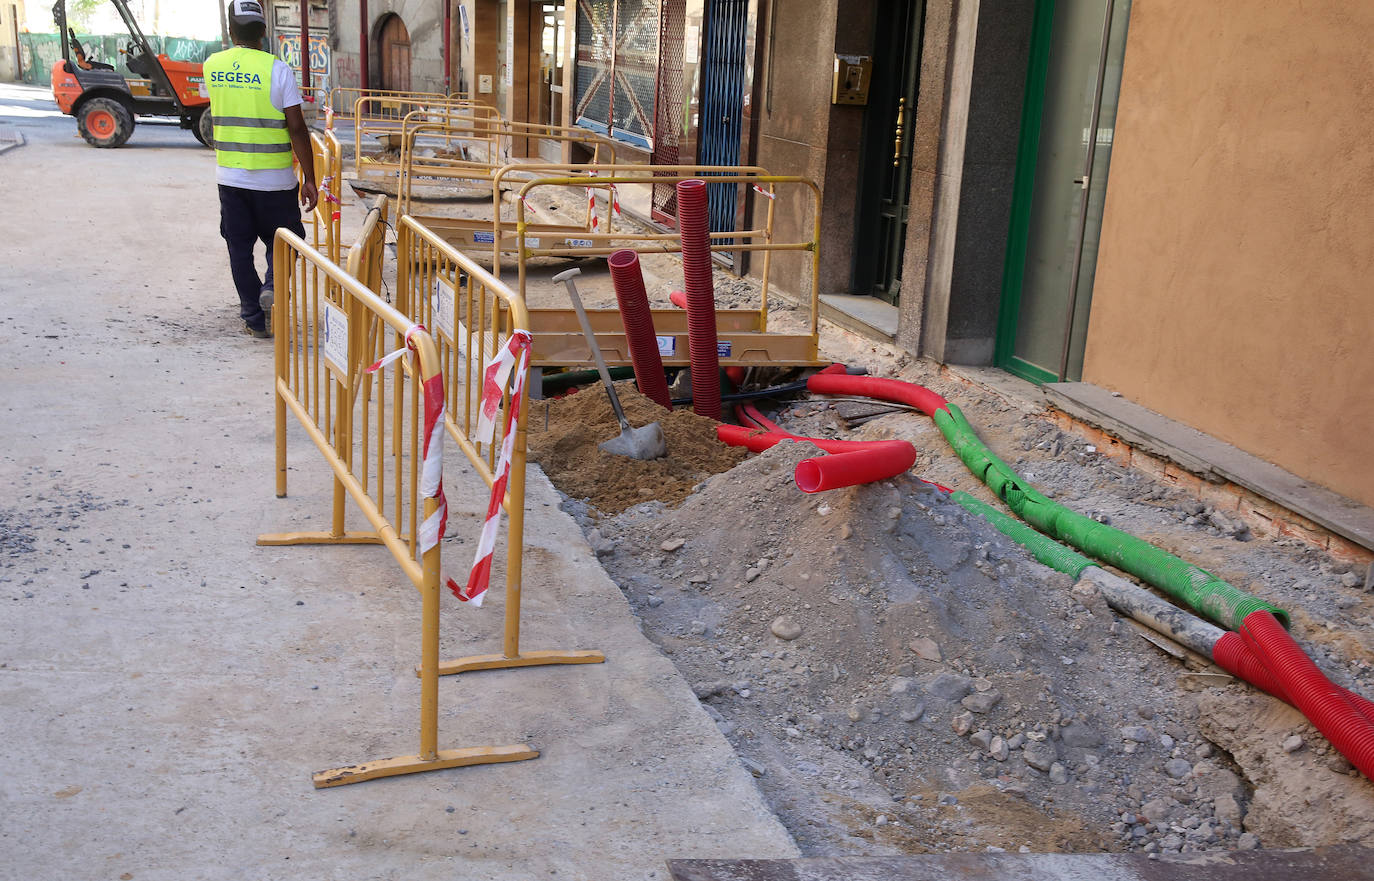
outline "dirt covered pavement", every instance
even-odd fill
[[[540,403],[531,408],[531,446],[652,638],[686,677],[806,855],[972,850],[1181,852],[1359,842],[1374,834],[1374,789],[1294,710],[1209,667],[1167,655],[1070,578],[1040,565],[1014,543],[912,476],[807,497],[792,481],[795,463],[818,452],[808,445],[781,444],[730,469],[726,452],[711,457],[700,440],[710,423],[683,411],[668,414],[629,390],[633,424],[662,421],[674,462],[632,463],[595,452],[594,443],[616,433],[604,392],[594,385],[567,400],[551,403],[546,433]],[[1296,636],[1333,680],[1367,695],[1373,693],[1374,604],[1350,566],[1289,539],[1261,539],[1196,500],[1111,462],[1031,409],[829,327],[825,346],[835,356],[933,387],[961,406],[986,443],[1032,482],[1075,509],[1148,539],[1293,612]],[[921,453],[912,473],[993,500],[957,459],[929,418],[894,412],[847,431],[846,418],[869,405],[803,397],[763,408],[799,435],[910,439]],[[637,501],[654,476],[662,478],[662,499]],[[679,505],[685,483],[700,483]]]

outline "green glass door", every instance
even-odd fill
[[[1081,374],[1130,6],[1130,0],[1041,0],[1037,5],[1033,35],[998,333],[996,361],[1000,367],[1037,382],[1078,380]]]

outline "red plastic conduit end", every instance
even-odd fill
[[[916,461],[917,453],[915,447],[906,441],[872,441],[868,449],[830,455],[803,460],[795,467],[794,478],[797,485],[805,493],[813,493],[888,479],[909,470]]]
[[[687,307],[687,303],[686,294],[681,291],[672,291],[669,296],[670,302],[677,307],[685,310]]]
[[[634,250],[622,249],[614,252],[609,256],[608,263],[626,335],[638,388],[646,396],[666,409],[672,410],[671,400],[658,347],[638,254]]]
[[[1259,609],[1246,616],[1240,629],[1241,637],[1264,663],[1292,702],[1347,759],[1367,777],[1374,778],[1374,726],[1316,666],[1271,613]]]
[[[721,415],[720,387],[708,207],[707,187],[704,180],[686,180],[677,182],[678,215],[689,330],[688,338],[694,413],[718,420]]]

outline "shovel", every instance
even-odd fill
[[[564,282],[602,381],[622,430],[620,435],[598,445],[599,449],[615,455],[622,455],[641,460],[651,460],[665,456],[667,452],[666,440],[660,424],[656,422],[639,428],[631,427],[625,415],[576,288],[574,278],[580,274],[580,268],[572,268],[553,276],[553,282]]]

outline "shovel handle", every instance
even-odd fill
[[[554,281],[562,281],[565,285],[585,338],[589,346],[596,367],[610,399],[615,414],[623,430],[628,431],[630,427],[615,390],[608,370],[576,288],[574,278],[581,272],[576,267],[554,276]]]

